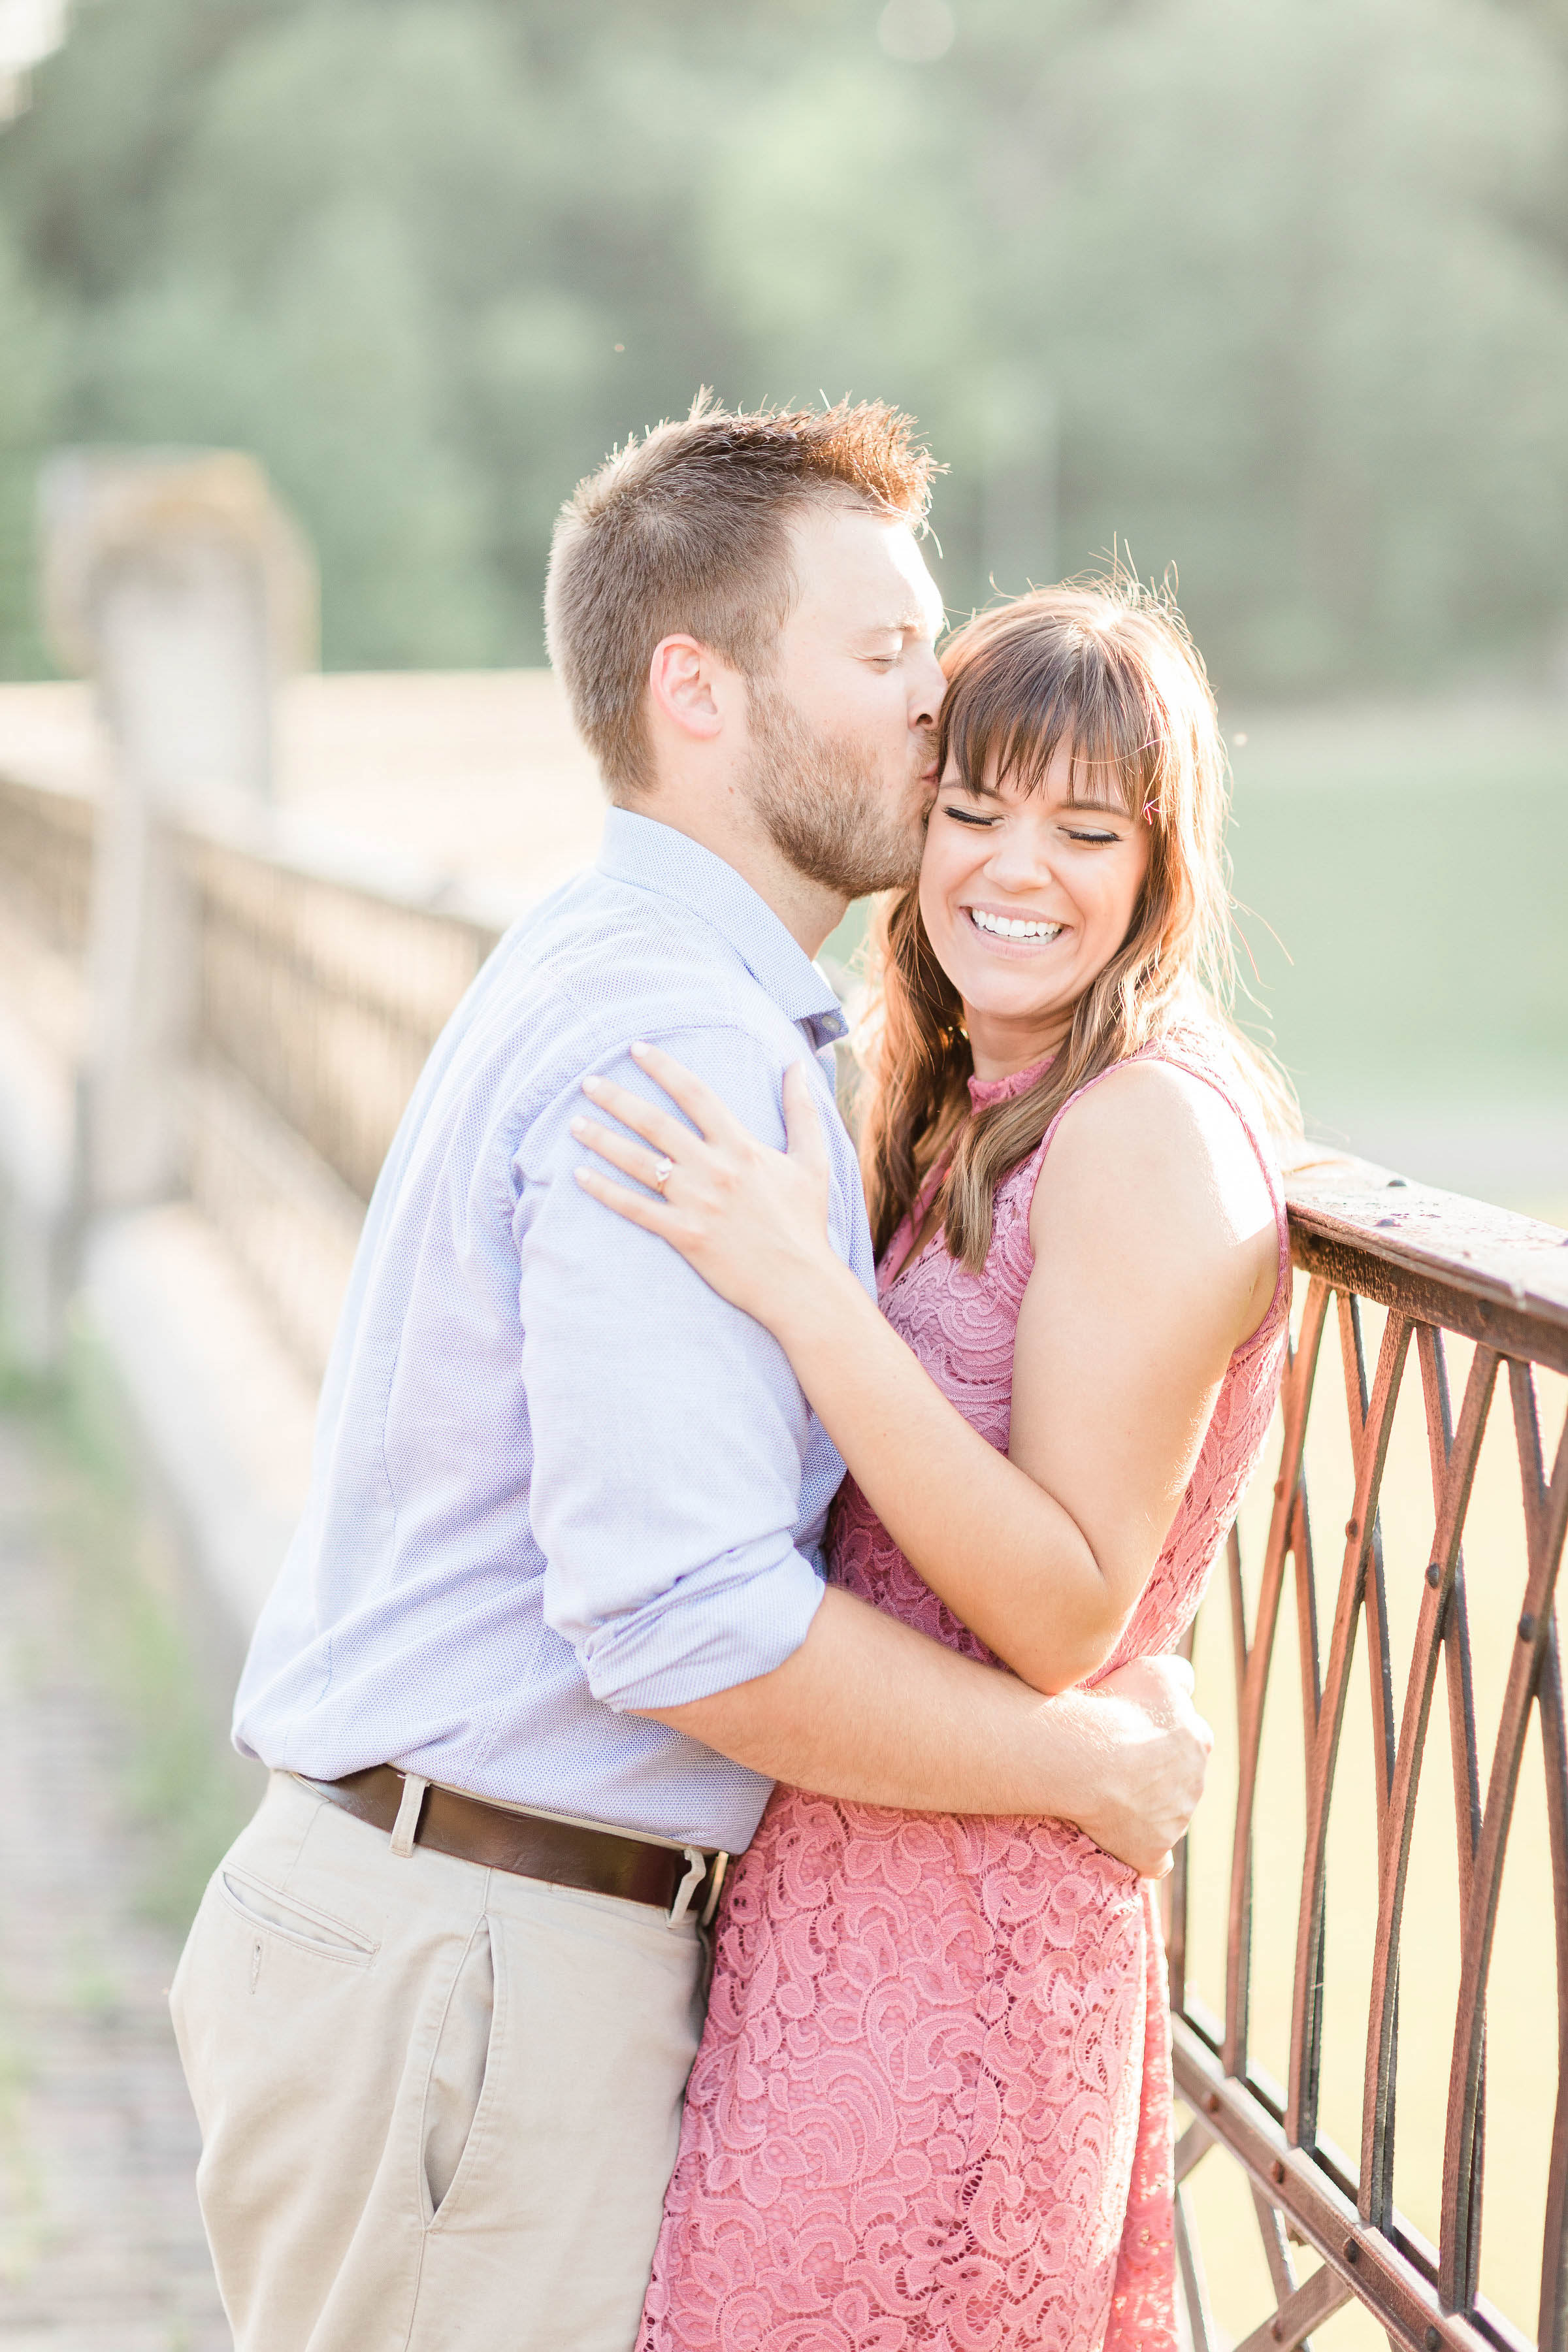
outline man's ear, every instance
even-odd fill
[[[648,673],[648,689],[654,714],[689,740],[709,742],[720,736],[739,688],[743,692],[739,676],[710,648],[688,635],[663,637],[653,652]]]

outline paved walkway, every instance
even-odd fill
[[[138,1849],[115,1801],[125,1767],[124,1737],[80,1660],[76,1606],[67,1580],[50,1566],[40,1526],[44,1473],[22,1426],[0,1417],[0,2346],[4,2352],[228,2352],[230,2342],[211,2274],[192,2185],[198,2140],[169,2025],[165,1997],[177,1946],[136,1914]]]

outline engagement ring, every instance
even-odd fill
[[[652,1185],[663,1194],[674,1171],[675,1163],[668,1155],[660,1154],[656,1160],[651,1179]]]

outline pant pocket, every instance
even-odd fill
[[[472,2137],[489,2063],[495,2021],[495,1970],[489,1919],[480,1919],[472,1933],[448,1998],[432,2061],[424,2107],[423,2156],[425,2180],[432,2219],[446,2202]]]
[[[375,1939],[346,1921],[306,1904],[226,1862],[220,1865],[216,1881],[225,1905],[252,1928],[260,1928],[295,1947],[350,1966],[367,1967],[380,1947]]]

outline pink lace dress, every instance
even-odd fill
[[[690,2081],[639,2340],[641,2352],[1175,2352],[1170,2068],[1163,1957],[1152,1887],[1073,1828],[1050,1819],[932,1816],[842,1803],[780,1787],[731,1878],[719,1921],[709,2019]],[[1280,1235],[1280,1281],[1264,1324],[1231,1360],[1195,1470],[1160,1559],[1108,1667],[1174,1648],[1191,1620],[1262,1446],[1281,1378],[1289,1292],[1283,1196],[1259,1121],[1217,1034],[1184,1031],[1156,1050],[1217,1087],[1245,1123],[1271,1186]],[[956,1407],[999,1449],[1008,1443],[1015,1323],[1031,1265],[1029,1205],[1054,1129],[997,1191],[994,1245],[978,1277],[955,1265],[936,1242],[882,1287],[883,1309]],[[851,1482],[835,1507],[832,1580],[966,1655],[991,1655],[920,1579]],[[1026,1085],[1033,1072],[971,1090],[977,1106]],[[885,1263],[896,1266],[909,1236],[900,1233]]]

